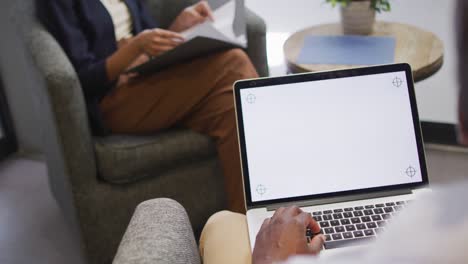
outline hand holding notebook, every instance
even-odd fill
[[[228,42],[232,42],[237,40],[238,44],[245,45],[246,40],[244,34],[237,36],[234,32],[233,28],[233,24],[235,19],[235,2],[236,1],[232,0],[213,11],[212,16],[212,20],[208,19],[204,22],[180,33],[184,36],[187,41],[199,36],[208,37],[223,40]]]
[[[182,32],[181,35],[185,38],[185,42],[179,45],[175,48],[153,58],[146,63],[137,67],[130,69],[127,73],[137,73],[141,75],[150,74],[164,69],[174,64],[181,63],[209,53],[231,48],[246,48],[246,23],[242,13],[236,12],[236,1],[243,1],[241,0],[231,0],[213,11],[213,20],[207,19],[202,23]],[[234,31],[234,23],[239,23],[242,29],[240,33]]]

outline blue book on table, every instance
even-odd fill
[[[310,36],[305,37],[303,47],[297,59],[297,63],[302,64],[327,64],[350,65],[365,65],[388,64],[394,62],[394,57],[396,41],[394,37],[386,37],[356,36],[352,35],[346,36]]]

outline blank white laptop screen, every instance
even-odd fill
[[[252,202],[354,190],[410,183],[422,182],[421,168],[405,71],[396,72],[287,84],[241,89],[240,94],[245,142],[245,150],[247,159]]]

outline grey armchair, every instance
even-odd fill
[[[21,28],[34,63],[45,80],[46,89],[38,85],[37,93],[45,98],[43,121],[46,136],[44,151],[48,165],[50,186],[54,195],[76,232],[81,236],[82,246],[90,263],[110,263],[113,257],[134,209],[140,202],[157,197],[168,197],[177,200],[186,208],[195,232],[199,233],[204,223],[211,214],[225,207],[223,186],[214,145],[209,138],[187,130],[169,130],[151,136],[141,137],[121,135],[102,138],[91,136],[82,91],[75,71],[57,42],[53,38],[34,18],[34,0],[28,1],[14,1],[17,9],[14,13],[23,15],[13,17]],[[247,10],[249,54],[262,75],[267,75],[265,43],[265,26],[262,20]],[[150,0],[150,5],[157,18],[167,21],[190,1],[162,0]]]

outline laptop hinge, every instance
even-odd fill
[[[335,203],[352,201],[363,200],[375,198],[402,195],[411,194],[413,190],[409,189],[404,189],[400,190],[396,190],[377,192],[362,194],[344,196],[329,198],[318,199],[303,201],[290,202],[273,204],[266,207],[268,211],[273,211],[281,207],[286,207],[292,205],[300,207],[304,207],[311,206],[328,204]]]

